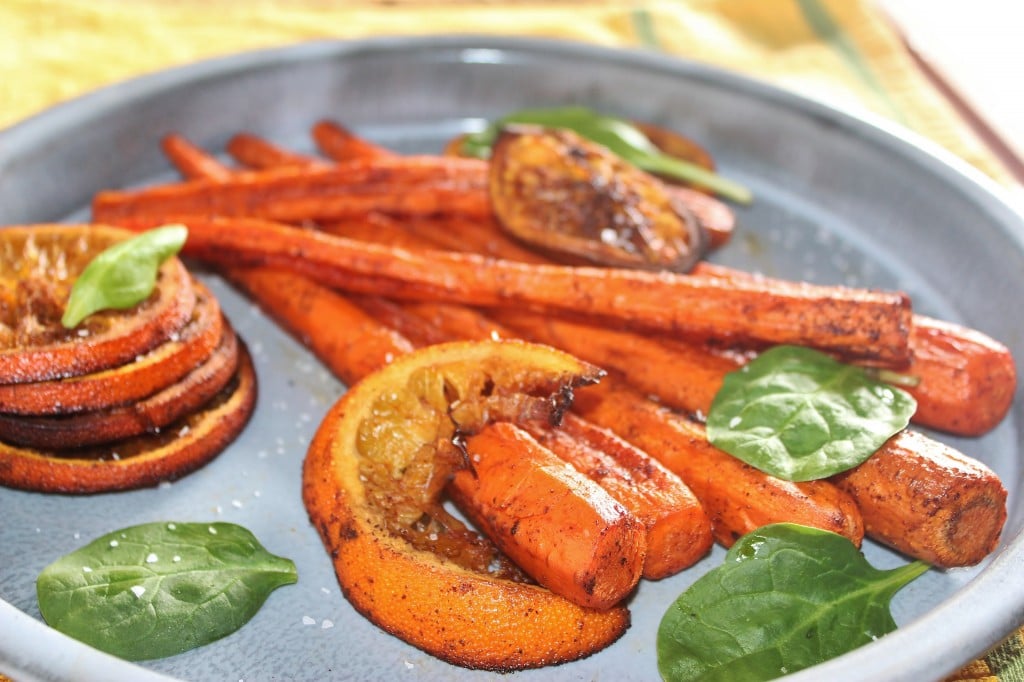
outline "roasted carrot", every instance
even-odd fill
[[[222,181],[197,181],[159,185],[137,190],[99,192],[93,199],[93,213],[95,221],[106,222],[136,218],[165,222],[169,216],[252,216],[289,221],[340,218],[378,210],[387,212],[429,214],[439,212],[456,212],[471,215],[488,215],[490,210],[485,193],[466,191],[481,184],[485,177],[480,171],[483,161],[426,156],[352,161],[322,169],[304,169],[300,172],[282,172],[281,168],[247,172]]]
[[[583,606],[604,610],[620,602],[632,591],[641,576],[646,549],[643,524],[598,485],[573,469],[515,425],[498,421],[465,440],[467,467],[456,472],[448,486],[453,498],[507,555],[543,586]]]
[[[398,333],[383,327],[339,293],[293,273],[267,268],[250,269],[237,268],[227,271],[228,278],[257,302],[265,312],[312,351],[317,358],[341,380],[349,385],[398,356],[412,350],[412,345]],[[344,330],[342,334],[330,330]]]
[[[225,268],[224,273],[230,281],[256,301],[265,312],[287,331],[305,345],[338,378],[349,385],[387,363],[396,356],[410,351],[413,345],[398,333],[379,324],[339,293],[296,274],[271,268]],[[170,148],[165,147],[171,161],[184,176],[217,180],[231,177],[232,170],[184,137],[176,136]],[[276,158],[265,157],[271,167],[280,167],[287,159],[279,154]],[[259,148],[258,138],[249,136],[246,146]],[[325,329],[344,329],[344,334],[325,333]]]
[[[596,426],[571,413],[566,415],[559,429],[533,422],[524,425],[524,429],[540,443],[588,478],[596,482],[642,522],[646,530],[647,557],[643,567],[643,578],[660,579],[674,574],[690,566],[706,554],[713,542],[711,526],[706,514],[694,494],[679,478],[646,453],[608,430]]]
[[[289,167],[298,168],[322,168],[328,166],[330,162],[294,152],[253,134],[243,132],[235,135],[229,140],[226,146],[227,152],[241,164],[249,168],[260,169]]]
[[[321,120],[312,127],[312,136],[317,146],[323,154],[337,161],[345,162],[355,159],[370,159],[397,156],[394,152],[382,146],[371,142],[357,135],[337,122],[329,120]]]
[[[226,180],[233,176],[233,170],[221,163],[217,158],[210,155],[180,134],[169,134],[162,139],[161,144],[162,150],[168,159],[183,176],[188,179],[205,179],[215,181]]]
[[[979,436],[989,431],[1001,422],[1009,410],[1016,387],[1016,372],[1014,359],[1007,347],[981,332],[964,326],[916,314],[912,318],[908,343],[911,351],[910,363],[899,371],[915,381],[900,385],[918,400],[918,408],[912,420],[917,424],[961,436]],[[771,281],[772,285],[785,286],[785,282],[702,262],[694,270],[702,275],[716,277],[724,281],[748,280]]]
[[[415,253],[252,219],[186,218],[190,236],[184,248],[188,254],[221,266],[270,265],[291,269],[332,287],[376,294],[378,285],[397,298],[446,300],[488,306],[527,305],[550,311],[586,312],[611,323],[653,328],[679,335],[807,345],[881,363],[906,362],[910,309],[908,297],[903,293],[807,285],[770,290],[751,283],[723,283],[711,278],[611,269],[523,264],[449,252]],[[146,222],[119,221],[138,230],[152,225]],[[365,277],[372,277],[374,288],[367,291]]]
[[[910,556],[922,559],[940,567],[969,566],[977,563],[996,548],[1007,515],[1006,504],[1007,493],[998,478],[989,468],[945,445],[914,432],[903,431],[890,439],[879,452],[857,467],[830,480],[854,498],[862,512],[867,533],[872,537]]]
[[[827,481],[790,482],[765,474],[709,444],[702,426],[647,399],[613,378],[607,376],[601,384],[578,391],[573,409],[592,423],[609,429],[646,452],[653,453],[662,464],[680,477],[699,499],[711,519],[716,541],[728,547],[744,534],[769,523],[790,522],[816,527],[842,534],[859,546],[864,532],[860,511],[852,498]]]

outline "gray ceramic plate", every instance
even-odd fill
[[[741,231],[717,260],[779,276],[904,289],[913,295],[917,310],[970,324],[1009,344],[1024,358],[1024,324],[1018,311],[1024,250],[1022,222],[980,177],[923,143],[774,89],[713,69],[652,54],[531,40],[459,37],[316,44],[236,56],[154,75],[106,89],[53,110],[0,134],[0,224],[87,218],[89,197],[97,190],[172,177],[157,147],[161,135],[176,130],[215,151],[236,131],[250,130],[297,149],[311,149],[307,131],[316,120],[329,116],[400,150],[436,151],[451,135],[479,125],[481,120],[527,106],[577,103],[678,128],[707,144],[725,172],[750,185],[758,200],[740,213]],[[249,430],[214,463],[173,485],[130,493],[76,498],[0,490],[0,669],[19,679],[156,679],[163,675],[199,680],[390,679],[470,680],[488,676],[446,665],[381,632],[352,610],[337,588],[330,563],[299,501],[299,473],[305,447],[322,414],[343,390],[306,352],[220,282],[210,277],[234,322],[256,352],[262,397]],[[250,527],[270,550],[295,559],[301,581],[274,593],[259,614],[239,632],[201,649],[137,667],[96,653],[42,625],[34,592],[34,577],[53,559],[112,529],[153,520],[225,520]],[[1013,413],[996,431],[982,439],[952,442],[995,468],[1011,491],[1009,520],[1000,549],[980,568],[930,572],[901,592],[893,604],[899,632],[793,679],[914,680],[938,678],[980,653],[1024,619],[1024,555],[1019,426],[1024,403],[1018,401]],[[585,661],[514,676],[526,680],[656,679],[655,632],[667,603],[723,557],[720,548],[690,571],[659,583],[644,582],[631,602],[634,622],[624,639]],[[877,566],[892,567],[906,560],[869,542],[864,553]]]

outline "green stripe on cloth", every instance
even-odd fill
[[[983,659],[990,670],[1002,682],[1024,682],[1024,632],[1019,630],[986,655]]]
[[[660,50],[661,46],[656,33],[652,16],[649,11],[642,9],[636,9],[631,14],[631,20],[634,34],[640,46],[651,49]]]
[[[877,78],[873,70],[841,27],[834,19],[826,7],[818,0],[797,0],[798,5],[809,27],[827,44],[838,53],[848,67],[876,96],[887,108],[894,119],[905,124],[907,119]]]

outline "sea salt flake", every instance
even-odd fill
[[[144,593],[146,592],[146,588],[142,586],[138,585],[132,587],[131,590],[137,598],[141,598]]]
[[[208,532],[213,535],[217,535],[217,530],[214,526],[209,526],[208,528]],[[220,511],[218,506],[218,513]]]
[[[86,573],[90,573],[94,571],[93,570],[91,567],[87,566],[83,566],[82,570]]]
[[[308,616],[303,616],[302,621],[303,625],[314,625],[317,621],[313,618]]]
[[[328,619],[324,619],[321,625],[322,630],[323,629],[329,629],[334,627],[334,622]]]
[[[176,524],[172,522],[167,524],[167,529],[170,530],[176,530]]]
[[[147,555],[146,559],[146,563],[155,563],[158,561],[158,557],[155,553],[151,553]]]
[[[117,547],[119,544],[120,543],[116,540],[111,540],[109,544],[110,547]]]
[[[174,563],[178,563],[181,561],[181,557],[179,555],[175,555],[171,558]]]
[[[243,507],[243,503],[239,500],[235,499],[237,500],[232,500],[231,505],[235,508],[239,508],[239,509]]]

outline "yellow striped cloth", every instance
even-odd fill
[[[453,33],[520,35],[576,40],[612,47],[646,48],[701,61],[751,75],[855,113],[866,111],[889,119],[936,142],[1002,183],[1012,182],[1005,168],[916,66],[894,29],[864,0],[648,0],[621,1],[407,0],[337,2],[330,0],[2,0],[0,10],[0,129],[55,104],[122,79],[209,57],[315,39]],[[1019,630],[986,656],[950,680],[1024,680],[1024,635]]]

